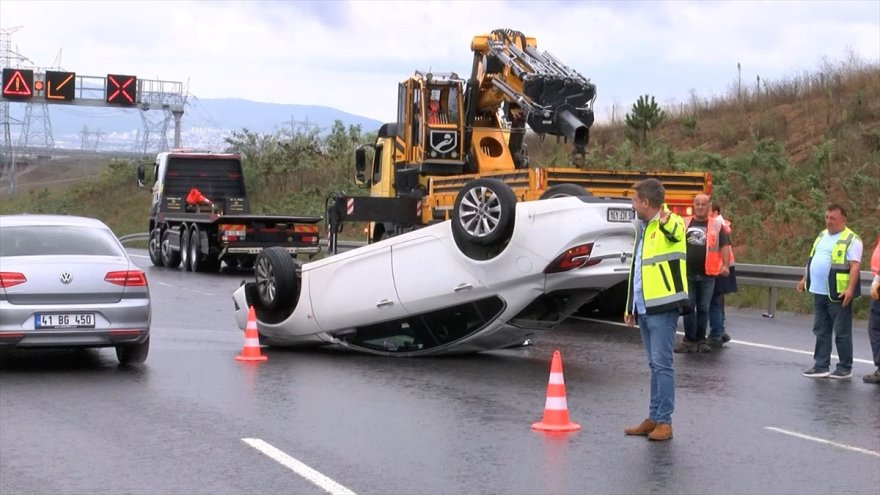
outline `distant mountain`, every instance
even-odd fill
[[[187,102],[181,125],[182,146],[218,150],[224,147],[224,137],[243,128],[262,134],[278,132],[282,128],[299,130],[316,127],[322,132],[328,130],[337,119],[345,125],[360,125],[363,132],[377,131],[381,122],[326,106],[264,103],[235,98],[223,99],[208,99],[190,98]],[[48,105],[52,134],[56,147],[77,149],[84,148],[105,150],[142,149],[145,134],[149,142],[148,149],[155,149],[165,114],[153,110],[142,112],[131,109],[66,105]],[[46,120],[40,107],[34,106],[31,111],[29,138],[29,145],[40,146],[45,143]],[[10,114],[13,120],[12,137],[17,144],[22,126],[16,124],[23,120],[26,112],[26,104],[11,103]],[[167,134],[169,145],[173,144],[173,119],[169,124]],[[145,133],[144,119],[146,120],[151,133]]]

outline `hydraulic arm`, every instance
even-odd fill
[[[576,154],[583,155],[589,138],[589,129],[594,120],[593,106],[596,96],[596,87],[585,77],[546,51],[538,52],[535,38],[526,37],[522,32],[500,28],[487,35],[474,36],[471,47],[474,54],[473,70],[469,84],[467,125],[472,125],[477,115],[494,113],[503,108],[511,124],[510,147],[515,156],[521,144],[525,123],[535,132],[565,137],[574,145]]]

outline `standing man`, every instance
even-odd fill
[[[724,231],[728,234],[731,246],[729,257],[729,273],[726,277],[720,276],[716,277],[713,295],[710,302],[709,317],[709,334],[708,341],[710,348],[721,348],[724,344],[732,339],[725,329],[726,318],[725,309],[725,294],[737,292],[734,255],[732,249],[731,222],[721,215],[721,206],[717,201],[712,200],[710,218],[716,217],[722,221]]]
[[[672,438],[671,420],[674,409],[675,388],[672,350],[675,342],[675,332],[679,315],[689,310],[687,291],[685,234],[683,219],[665,208],[665,189],[658,179],[646,179],[635,184],[632,203],[637,215],[637,234],[628,285],[628,296],[625,314],[625,324],[632,326],[638,323],[651,374],[649,415],[640,425],[624,429],[626,434],[648,436],[648,440],[663,441]]]
[[[863,381],[869,383],[880,384],[880,292],[880,260],[880,235],[878,235],[877,243],[873,251],[870,264],[871,271],[874,276],[871,286],[871,296],[869,320],[869,338],[871,345],[874,364],[877,368],[874,373],[864,376]],[[880,199],[878,199],[877,209],[880,214]]]
[[[711,352],[711,348],[706,340],[706,331],[709,320],[710,303],[713,295],[716,277],[729,275],[730,241],[722,220],[715,217],[710,218],[710,197],[705,194],[699,194],[694,198],[693,205],[694,215],[685,219],[687,247],[687,280],[690,304],[694,312],[684,315],[684,340],[673,349],[677,353],[700,352]]]
[[[814,353],[814,366],[804,372],[804,376],[817,378],[828,377],[839,379],[851,379],[853,359],[852,328],[852,301],[860,295],[859,270],[863,247],[860,238],[846,226],[846,212],[840,205],[833,203],[828,205],[824,215],[826,228],[818,236],[813,244],[804,277],[798,282],[797,289],[801,293],[806,288],[813,296],[814,321],[813,332],[816,337]],[[830,372],[830,356],[832,348],[832,334],[834,334],[839,360],[835,372]]]

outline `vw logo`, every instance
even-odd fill
[[[72,276],[70,273],[64,272],[60,275],[60,281],[64,284],[70,284],[72,281]]]

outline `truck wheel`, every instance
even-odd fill
[[[511,188],[500,180],[488,178],[481,178],[469,182],[458,192],[454,205],[452,220],[452,231],[461,239],[467,243],[478,246],[491,246],[501,242],[509,237],[513,231],[516,203],[516,198]]]
[[[179,244],[180,250],[180,254],[182,265],[184,271],[190,271],[191,269],[190,236],[189,238],[190,233],[184,224],[181,228],[180,240]]]
[[[255,276],[259,300],[264,309],[271,311],[286,309],[294,303],[299,283],[296,272],[296,264],[287,251],[279,247],[271,247],[261,251],[257,258],[255,268]]]
[[[171,248],[169,239],[170,231],[165,231],[162,237],[161,248],[161,256],[163,265],[168,268],[177,268],[181,262],[180,251],[176,251]]]
[[[192,272],[197,272],[202,271],[201,259],[200,238],[199,231],[197,228],[193,228],[190,233],[188,250],[189,252],[189,261]]]
[[[155,228],[150,232],[148,250],[150,261],[155,266],[163,266],[164,264],[162,256],[162,248],[161,231],[159,228]]]
[[[592,194],[584,189],[584,188],[575,184],[567,183],[563,184],[559,184],[552,186],[546,190],[542,194],[539,199],[541,200],[561,197],[580,196],[592,196]]]

